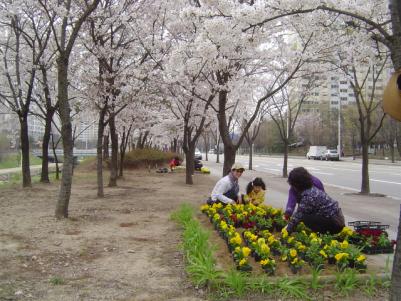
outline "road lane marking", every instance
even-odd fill
[[[391,184],[401,185],[401,183],[397,182],[387,181],[375,179],[370,179],[370,181],[372,181]]]
[[[334,187],[347,190],[356,191],[357,191],[358,193],[359,189],[355,189],[350,187],[343,186],[334,184],[324,183],[325,187],[326,186]]]
[[[313,174],[318,174],[327,175],[331,175],[331,176],[335,174],[331,173],[320,172],[314,171]]]

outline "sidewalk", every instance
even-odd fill
[[[21,173],[21,167],[18,167],[14,168],[0,169],[0,182],[3,181],[7,181],[10,179],[10,175],[15,174]],[[32,165],[30,166],[31,176],[40,174],[42,165]],[[56,164],[54,163],[49,163],[49,172],[52,172],[56,170]],[[59,163],[59,168],[63,167],[62,166],[62,163]]]

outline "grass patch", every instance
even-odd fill
[[[63,278],[57,276],[53,276],[55,277],[50,278],[49,282],[53,285],[61,285],[65,284],[65,282]]]
[[[0,160],[0,169],[14,168],[22,166],[21,165],[21,154],[19,153],[14,153],[16,154],[9,155],[5,157]],[[30,155],[30,165],[38,165],[42,164],[42,160],[36,156]]]
[[[208,240],[209,236],[208,232],[201,228],[199,222],[193,219],[194,211],[193,207],[187,204],[182,204],[178,211],[174,212],[171,216],[172,219],[180,224],[184,228],[182,247],[185,254],[185,259],[187,264],[186,269],[190,277],[197,287],[204,286],[211,287],[215,286],[221,277],[221,272],[216,267],[215,260],[213,256],[214,248],[210,245]]]
[[[0,189],[5,188],[10,188],[10,187],[22,185],[22,176],[21,172],[16,173],[10,174],[8,181],[1,181],[0,184]],[[40,174],[38,175],[31,176],[31,180],[32,184],[35,184],[40,182]],[[56,178],[56,173],[54,172],[49,172],[49,178],[50,182],[54,182],[57,181]]]

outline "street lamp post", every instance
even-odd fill
[[[338,144],[337,149],[339,157],[339,160],[342,156],[341,147],[341,97],[339,101],[338,114]]]

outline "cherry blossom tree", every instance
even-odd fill
[[[278,129],[281,140],[284,146],[284,156],[282,174],[283,178],[288,176],[288,159],[289,145],[294,133],[294,129],[303,104],[308,98],[313,90],[317,78],[315,74],[310,74],[293,81],[290,86],[288,85],[282,88],[280,92],[271,97],[270,106],[268,112]]]
[[[73,150],[72,131],[70,115],[70,109],[68,93],[68,69],[70,56],[82,25],[86,19],[96,8],[101,0],[86,1],[80,5],[75,5],[75,2],[68,0],[62,2],[58,1],[50,1],[38,0],[38,2],[51,25],[52,31],[52,39],[56,45],[57,53],[57,86],[60,117],[62,126],[61,130],[62,134],[64,158],[61,184],[55,214],[56,218],[60,219],[68,217],[68,208],[71,192],[73,160]]]
[[[22,156],[22,183],[23,187],[31,187],[31,181],[29,155],[28,120],[28,115],[30,111],[30,106],[34,98],[37,79],[37,72],[48,43],[51,31],[48,22],[40,19],[40,13],[35,5],[31,3],[22,1],[15,1],[11,3],[3,3],[0,7],[0,12],[2,20],[0,25],[3,33],[1,37],[0,55],[2,60],[1,70],[2,75],[0,89],[0,102],[12,110],[18,117],[20,125],[20,141]]]

